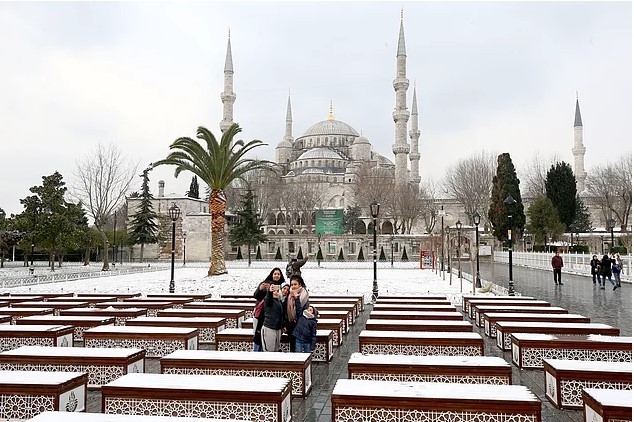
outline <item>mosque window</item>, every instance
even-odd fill
[[[320,146],[321,145],[320,138],[317,138],[317,146]]]
[[[328,242],[328,253],[331,254],[335,254],[336,252],[336,242]]]
[[[320,167],[322,166],[322,161],[320,160],[318,160],[318,165],[317,163],[318,167]]]
[[[308,146],[311,147],[312,147],[312,139],[309,139],[308,142]]]
[[[356,252],[356,242],[348,242],[348,253],[351,254],[355,254]]]
[[[314,160],[310,160],[310,166],[313,167],[314,167]]]
[[[329,144],[328,143],[328,139],[329,141],[328,137],[325,137],[324,144],[325,145]]]

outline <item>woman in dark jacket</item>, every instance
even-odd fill
[[[607,278],[614,287],[614,283],[612,280],[612,272],[611,268],[612,264],[611,260],[606,253],[601,260],[601,267],[600,272],[601,270],[602,281],[600,289],[605,290],[605,281],[607,276]]]
[[[599,274],[598,274],[600,267],[600,262],[597,256],[598,255],[593,255],[591,260],[590,262],[593,284],[596,284],[598,278],[600,278]]]
[[[261,334],[261,330],[263,325],[264,319],[262,312],[264,305],[263,301],[271,284],[280,286],[285,282],[282,270],[278,267],[274,267],[269,274],[257,287],[253,295],[254,299],[256,299],[256,304],[253,313],[253,329],[254,327],[253,351],[262,351]]]

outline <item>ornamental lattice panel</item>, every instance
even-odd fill
[[[433,382],[452,383],[475,384],[508,385],[509,381],[508,377],[496,376],[488,376],[484,375],[480,376],[468,375],[462,375],[406,374],[369,373],[351,373],[350,379],[388,381],[411,382]]]
[[[632,352],[625,350],[600,350],[578,349],[563,349],[541,348],[524,348],[522,351],[522,368],[543,368],[543,363],[542,359],[552,359],[569,360],[590,361],[621,362],[632,362]],[[519,361],[519,356],[513,359],[517,362]],[[517,347],[514,347],[514,355]]]
[[[582,389],[587,388],[612,389],[617,390],[632,390],[632,385],[630,383],[582,380],[560,380],[561,398],[561,406],[583,406],[582,397]]]
[[[334,411],[334,422],[341,422],[355,421],[374,422],[467,422],[540,422],[536,415],[486,412],[480,412],[440,411],[431,411],[399,409],[387,409],[348,407],[337,407]]]
[[[0,394],[0,419],[29,419],[45,411],[53,411],[55,399],[53,395],[10,395]]]
[[[220,341],[217,345],[217,350],[224,351],[252,351],[253,347],[252,343],[246,342]]]
[[[105,413],[111,414],[169,416],[204,418],[233,419],[240,419],[256,421],[278,421],[277,405],[273,404],[230,402],[198,401],[192,400],[139,399],[107,398],[105,400]]]
[[[94,339],[90,338],[85,340],[85,347],[99,348],[103,347],[108,348],[138,348],[146,350],[146,357],[163,357],[177,350],[181,350],[185,349],[184,341],[178,340],[162,340],[156,339],[152,340],[148,339]]]
[[[420,356],[426,355],[449,356],[481,356],[481,348],[473,346],[445,346],[423,345],[378,344],[377,344],[364,344],[361,348],[361,354],[394,354]]]
[[[16,349],[22,346],[46,346],[50,347],[54,346],[54,338],[25,337],[5,337],[0,339],[0,351],[6,351]]]
[[[26,364],[8,363],[0,364],[0,370],[25,371],[69,372],[84,372],[88,373],[88,386],[100,386],[108,383],[124,375],[125,375],[125,367],[120,365],[119,366],[109,365],[86,365],[64,364]]]

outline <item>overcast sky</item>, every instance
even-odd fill
[[[180,136],[194,136],[197,126],[206,126],[218,135],[222,111],[223,72],[229,27],[233,52],[235,105],[234,118],[243,128],[243,139],[259,138],[269,145],[258,150],[258,156],[274,160],[274,148],[284,135],[287,95],[291,93],[294,137],[299,137],[313,124],[326,118],[331,99],[336,119],[344,121],[368,138],[376,151],[394,160],[393,86],[400,10],[403,5],[407,56],[408,104],[411,108],[412,87],[417,84],[422,178],[441,178],[447,167],[478,151],[509,152],[519,172],[537,152],[545,156],[553,154],[572,164],[574,105],[577,91],[583,117],[586,170],[632,152],[632,2],[76,2],[0,2],[0,207],[12,214],[24,210],[18,200],[27,196],[29,187],[41,184],[41,177],[59,171],[70,186],[77,160],[95,150],[97,143],[115,144],[141,168],[168,155],[170,143]],[[172,167],[163,167],[151,172],[151,188],[156,195],[158,180],[165,179],[167,193],[185,194],[192,176],[184,173],[174,180]]]

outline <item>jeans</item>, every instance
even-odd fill
[[[301,340],[296,339],[295,348],[295,352],[302,353],[311,353],[311,343],[305,342],[299,341]]]
[[[554,282],[557,284],[557,283],[561,283],[561,269],[553,269]]]
[[[621,285],[620,272],[613,272],[614,277],[616,284],[620,286]]]
[[[602,286],[605,287],[605,283],[606,277],[614,287],[615,283],[612,281],[611,274],[609,275],[604,275],[606,274],[602,275]]]

